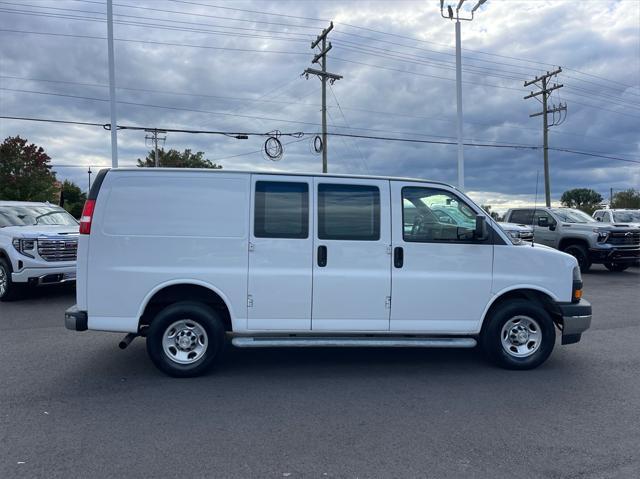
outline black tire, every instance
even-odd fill
[[[4,258],[0,258],[0,282],[4,277],[4,288],[0,288],[0,301],[10,301],[16,299],[21,291],[20,285],[12,282],[11,274],[12,270],[8,262]]]
[[[589,258],[588,251],[586,247],[582,245],[578,244],[573,244],[563,249],[564,252],[569,254],[575,257],[582,273],[588,272],[592,264],[591,260]]]
[[[609,271],[616,272],[620,272],[624,271],[629,268],[630,264],[624,264],[612,262],[607,262],[603,264],[605,265],[605,266]]]
[[[192,301],[182,301],[170,305],[160,311],[152,321],[149,327],[146,341],[148,354],[153,363],[162,371],[170,376],[177,377],[193,377],[201,375],[207,371],[221,354],[225,341],[225,330],[223,321],[216,311],[204,304]],[[206,332],[206,347],[201,357],[190,364],[180,364],[166,352],[163,346],[163,338],[166,331],[175,323],[183,320],[193,323]],[[195,335],[198,339],[203,339],[205,335]],[[177,348],[173,347],[173,351],[178,352]]]
[[[549,314],[537,303],[521,299],[516,299],[504,303],[498,306],[487,319],[481,334],[480,343],[485,355],[493,362],[499,366],[507,369],[524,370],[536,368],[548,358],[555,346],[555,326]],[[530,355],[523,357],[516,357],[514,352],[509,352],[503,345],[502,338],[503,326],[509,321],[519,316],[523,316],[534,320],[539,327],[539,345]],[[530,347],[527,343],[525,347]]]

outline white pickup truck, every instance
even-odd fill
[[[177,169],[124,169],[102,170],[96,177],[81,218],[78,257],[77,304],[65,312],[65,326],[74,331],[97,330],[127,333],[120,345],[124,348],[137,336],[145,337],[148,354],[157,367],[172,376],[194,376],[205,372],[219,356],[227,338],[235,347],[474,347],[479,344],[489,358],[502,367],[527,370],[543,363],[553,351],[558,329],[563,345],[578,342],[591,321],[591,305],[582,298],[582,281],[576,258],[553,249],[529,243],[516,244],[467,195],[445,184],[425,180],[360,176],[263,173]],[[454,209],[460,220],[441,222],[437,209]]]
[[[76,280],[76,257],[79,225],[77,221],[62,208],[48,203],[0,201],[0,300],[8,300],[16,297],[21,288],[25,286],[37,286],[55,284]]]

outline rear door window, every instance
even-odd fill
[[[336,240],[376,241],[380,239],[380,189],[375,186],[339,184],[328,184],[320,183],[318,187],[318,239]]]
[[[307,183],[256,181],[255,191],[255,209],[254,236],[258,238],[284,238],[303,239],[308,237],[308,224],[309,196]]]

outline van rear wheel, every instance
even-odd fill
[[[200,375],[207,371],[220,355],[224,345],[225,334],[224,323],[218,314],[211,308],[204,304],[191,301],[184,301],[169,305],[158,313],[149,326],[147,337],[147,351],[152,361],[160,370],[173,377],[192,377]]]
[[[555,342],[555,328],[552,320],[548,313],[539,305],[530,301],[518,299],[506,302],[498,307],[492,314],[482,331],[480,340],[483,351],[490,360],[503,368],[523,370],[535,368],[544,362],[552,352]]]

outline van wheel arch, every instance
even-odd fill
[[[508,291],[495,300],[491,305],[484,316],[480,336],[481,336],[487,326],[492,315],[496,311],[501,308],[504,304],[514,300],[526,300],[542,307],[551,317],[555,325],[560,329],[562,324],[562,316],[561,312],[558,308],[554,299],[546,293],[533,289],[520,289],[518,290]]]
[[[225,331],[233,331],[230,311],[228,306],[222,297],[214,291],[204,286],[188,283],[181,283],[167,286],[159,290],[149,299],[139,320],[138,330],[143,337],[146,330],[158,313],[168,306],[175,303],[183,301],[190,301],[204,304],[211,308],[219,314],[224,324]]]

